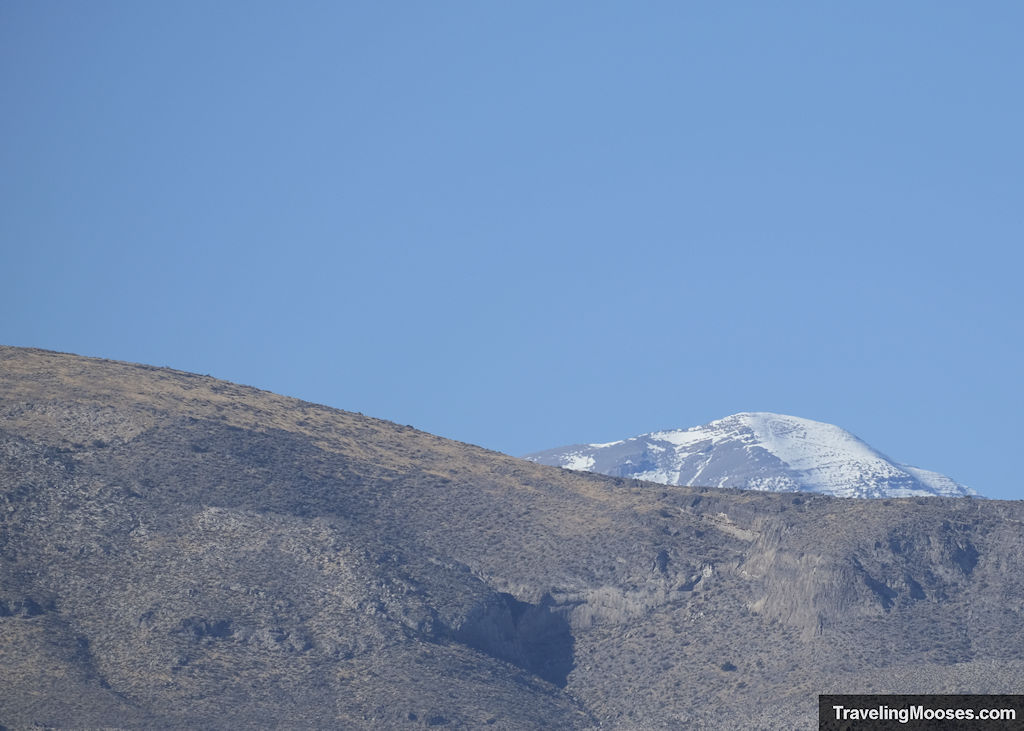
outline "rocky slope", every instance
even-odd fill
[[[806,491],[845,497],[965,496],[975,492],[943,475],[907,465],[898,464],[839,427],[802,418],[769,413],[740,413],[690,429],[655,432],[607,444],[574,445],[526,455],[526,459],[539,463],[673,485],[703,485],[774,491]]]
[[[190,727],[493,728],[807,728],[814,725],[818,692],[1021,692],[1024,658],[1017,639],[1024,614],[1024,506],[1017,502],[935,498],[844,500],[816,495],[663,486],[542,466],[385,422],[192,374],[33,350],[0,347],[0,723],[6,726],[173,728]]]

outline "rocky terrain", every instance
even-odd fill
[[[807,492],[860,498],[973,495],[974,491],[944,475],[893,461],[850,433],[834,425],[793,416],[762,412],[736,414],[698,427],[655,432],[605,444],[581,444],[542,451],[523,457],[537,463],[673,485],[705,485],[770,491]]]
[[[816,722],[818,692],[1024,692],[1024,656],[1019,639],[1024,617],[1024,503],[963,498],[841,499],[819,495],[668,486],[544,466],[431,435],[408,427],[187,373],[35,350],[0,347],[0,724],[7,727],[260,728],[271,726],[361,728],[812,728]]]

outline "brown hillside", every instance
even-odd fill
[[[358,728],[749,727],[813,727],[819,692],[1024,692],[1024,658],[1019,637],[1024,615],[1024,503],[966,499],[853,500],[654,485],[545,467],[379,420],[179,371],[4,346],[0,350],[0,723],[7,726],[264,727],[273,725]]]

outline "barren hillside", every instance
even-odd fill
[[[1024,504],[963,498],[921,498],[868,501],[648,484],[542,466],[379,420],[179,371],[24,349],[0,347],[0,723],[6,726],[251,727],[274,725],[360,728],[729,727],[739,722],[761,728],[812,727],[818,692],[1023,692],[1024,662],[1018,635],[1024,619]]]

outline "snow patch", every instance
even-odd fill
[[[593,456],[580,453],[574,453],[561,457],[561,466],[567,469],[582,471],[589,471],[594,467],[595,461]]]

